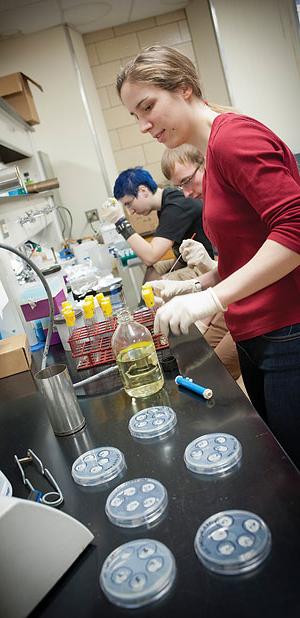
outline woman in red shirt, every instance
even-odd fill
[[[176,50],[167,47],[155,46],[145,50],[126,65],[117,77],[117,88],[123,103],[137,119],[142,133],[150,133],[154,139],[172,149],[184,143],[195,145],[206,158],[206,168],[203,185],[204,205],[204,228],[213,245],[217,247],[219,256],[218,269],[199,277],[202,291],[173,298],[157,310],[154,329],[168,334],[169,328],[174,334],[187,333],[190,324],[224,310],[227,325],[234,339],[237,343],[244,381],[252,402],[296,464],[300,467],[300,452],[298,445],[300,422],[299,403],[300,397],[300,179],[295,159],[286,144],[268,128],[256,120],[208,103],[203,99],[194,65],[189,59]],[[160,295],[164,298],[164,282],[160,283]]]

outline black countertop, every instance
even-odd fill
[[[257,616],[277,618],[295,618],[300,615],[299,573],[300,561],[300,489],[299,474],[242,392],[206,343],[194,330],[190,336],[172,339],[171,344],[180,372],[213,389],[215,398],[208,401],[180,389],[174,383],[175,372],[166,375],[165,389],[150,398],[131,400],[120,387],[118,376],[95,382],[79,395],[80,404],[87,421],[86,428],[72,436],[57,438],[52,431],[41,396],[36,392],[29,371],[0,381],[0,409],[1,429],[0,438],[1,468],[12,483],[14,496],[25,498],[29,494],[23,485],[13,458],[14,454],[24,456],[28,448],[33,449],[54,475],[64,494],[62,510],[85,524],[95,536],[94,540],[35,610],[31,616],[50,618],[70,615],[76,618],[133,616],[174,618],[186,614],[190,618],[253,618]],[[105,501],[112,488],[82,487],[75,484],[71,476],[71,464],[81,453],[95,446],[117,446],[125,455],[128,470],[122,481],[142,476],[157,478],[167,489],[169,502],[166,516],[154,528],[129,530],[118,528],[109,522],[104,511]],[[121,609],[109,603],[99,588],[99,574],[105,558],[116,547],[135,538],[152,538],[162,542],[174,553],[177,569],[176,585],[164,600],[139,610]],[[272,532],[272,550],[266,561],[250,574],[239,576],[212,575],[198,560],[193,547],[195,534],[200,524],[210,515],[226,509],[240,509],[252,511],[264,519]],[[186,445],[198,436],[215,431],[230,432],[239,439],[243,448],[243,458],[239,468],[222,478],[199,479],[185,468],[183,455]],[[129,419],[134,413],[150,405],[169,405],[176,411],[178,422],[174,435],[150,444],[133,439],[128,430]],[[58,345],[51,348],[49,363],[65,361],[65,354]],[[74,363],[67,354],[69,368],[74,382],[80,377],[74,368]],[[35,357],[33,373],[39,368],[39,357]]]

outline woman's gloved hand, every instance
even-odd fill
[[[216,268],[218,264],[210,257],[202,243],[196,241],[191,239],[185,239],[181,244],[179,250],[184,260],[190,268],[197,267],[200,273],[202,274]]]
[[[125,215],[121,204],[114,198],[109,198],[99,207],[100,216],[105,222],[115,224],[121,219],[125,217]]]
[[[154,324],[154,333],[164,333],[167,337],[170,329],[174,335],[187,334],[190,325],[197,321],[213,315],[220,311],[224,312],[228,307],[223,307],[212,287],[195,294],[188,294],[182,297],[178,297],[174,298],[159,308],[156,313]]]
[[[180,281],[176,280],[161,279],[159,280],[151,281],[151,286],[153,289],[155,301],[156,304],[159,305],[175,296],[189,293],[199,291],[201,288],[201,286],[197,279],[192,279]]]

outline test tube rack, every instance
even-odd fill
[[[111,338],[117,326],[117,319],[113,317],[95,324],[91,326],[75,329],[69,339],[72,357],[80,359],[77,365],[77,370],[83,370],[102,365],[109,365],[115,363],[115,360],[111,346]],[[146,326],[151,332],[156,350],[162,354],[164,350],[169,350],[169,344],[167,338],[162,334],[153,334],[153,326],[155,313],[150,309],[142,309],[133,313],[134,320]]]

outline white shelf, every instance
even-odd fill
[[[53,195],[53,190],[48,190],[50,191],[42,191],[35,193],[22,194],[13,196],[0,196],[0,206],[5,203],[23,202],[27,206],[30,201],[35,200],[42,197],[48,197]]]

